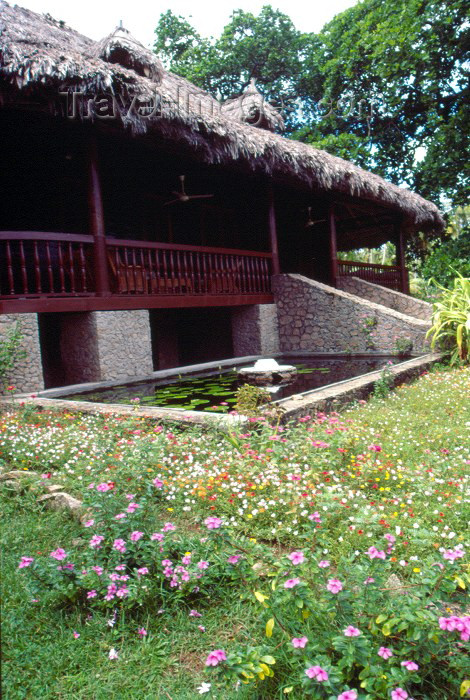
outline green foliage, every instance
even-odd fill
[[[383,399],[387,397],[394,385],[394,377],[393,373],[391,369],[391,364],[387,363],[384,367],[381,372],[380,378],[374,383],[374,387],[373,394],[375,398]]]
[[[464,277],[470,277],[470,225],[456,238],[449,238],[434,246],[431,252],[419,270],[420,277],[428,281],[432,279],[444,287],[448,287],[452,285],[456,271]]]
[[[266,97],[281,107],[287,122],[287,131],[295,137],[375,171],[397,183],[403,182],[424,195],[438,202],[443,196],[457,204],[465,202],[469,188],[465,157],[468,150],[468,77],[466,73],[469,28],[465,0],[364,0],[334,17],[317,35],[297,31],[288,16],[265,5],[258,16],[241,10],[234,12],[219,38],[203,39],[186,20],[169,12],[161,15],[156,31],[155,49],[171,69],[225,99],[240,94],[254,76]]]
[[[465,278],[460,275],[454,279],[453,288],[447,289],[438,284],[437,286],[441,292],[439,300],[434,303],[433,314],[433,324],[426,336],[432,336],[431,346],[434,348],[437,344],[442,344],[443,348],[451,351],[451,364],[455,364],[459,360],[463,362],[469,362],[470,328],[470,278]]]
[[[15,366],[18,362],[26,357],[26,351],[22,348],[23,335],[21,329],[20,323],[17,322],[7,330],[5,334],[0,340],[0,393],[6,389]]]
[[[249,417],[257,417],[261,415],[263,406],[271,401],[271,395],[267,390],[252,384],[245,383],[237,389],[236,396],[237,400],[234,406],[234,410],[240,414]]]
[[[410,354],[413,348],[413,343],[411,339],[404,337],[402,338],[400,337],[395,340],[394,352],[400,357],[403,357]]]

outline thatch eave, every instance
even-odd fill
[[[332,155],[308,145],[232,119],[212,96],[179,76],[163,70],[160,82],[141,75],[130,67],[108,62],[99,57],[99,45],[60,23],[17,6],[13,7],[0,0],[0,79],[5,85],[8,100],[26,97],[47,99],[57,114],[64,114],[58,92],[70,90],[93,94],[104,92],[117,96],[138,96],[140,102],[159,100],[159,113],[144,119],[138,114],[118,114],[118,120],[134,134],[158,135],[190,148],[206,163],[237,167],[242,163],[251,170],[274,178],[287,180],[302,188],[308,187],[325,192],[330,196],[339,193],[378,204],[400,214],[408,229],[441,230],[445,224],[437,207],[416,194],[387,182],[380,177]]]

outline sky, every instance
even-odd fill
[[[184,16],[203,37],[218,36],[229,19],[231,13],[235,8],[258,14],[263,5],[269,4],[287,14],[299,30],[306,32],[317,32],[335,15],[356,4],[357,0],[252,0],[201,0],[197,3],[192,0],[172,0],[171,4],[141,0],[42,0],[16,0],[17,4],[39,13],[48,13],[56,19],[65,21],[70,27],[95,40],[99,40],[110,33],[122,20],[124,25],[134,36],[146,46],[151,46],[153,42],[153,33],[161,13],[171,9],[174,14]],[[15,4],[15,0],[8,0],[11,4]]]

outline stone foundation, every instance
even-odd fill
[[[279,352],[279,341],[277,311],[276,304],[261,304],[233,309],[232,317],[233,353],[234,357],[240,357],[252,355],[270,355]]]
[[[24,337],[22,345],[27,354],[26,358],[18,362],[11,373],[9,379],[10,383],[16,387],[20,392],[33,392],[44,389],[43,377],[37,315],[32,313],[25,314],[4,314],[0,316],[0,341],[4,338],[7,332],[15,323],[19,322],[22,333]]]
[[[111,311],[93,312],[96,325],[96,338],[101,381],[126,379],[131,377],[149,375],[153,370],[149,314],[148,310],[133,310],[131,311]]]
[[[408,295],[368,282],[356,277],[345,277],[338,277],[337,284],[337,288],[375,303],[380,304],[397,311],[403,314],[427,321],[431,321],[432,311],[432,305],[426,302],[414,298]]]
[[[336,352],[350,352],[354,353],[377,352],[395,353],[397,339],[408,339],[413,343],[412,352],[423,352],[428,346],[424,336],[430,324],[424,320],[416,319],[393,310],[296,274],[274,276],[273,281],[273,290],[278,310],[280,348],[282,352],[293,351]]]
[[[61,314],[60,350],[65,373],[65,380],[67,384],[75,384],[99,381],[101,377],[100,372],[99,352],[97,342],[97,334],[95,314],[91,312],[84,313],[73,313]]]

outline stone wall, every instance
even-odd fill
[[[430,321],[432,313],[432,305],[428,303],[414,298],[408,295],[368,282],[356,277],[343,276],[338,278],[337,283],[337,287],[343,291],[350,293],[376,303],[381,304],[404,314],[427,321]]]
[[[38,326],[37,319],[37,315],[33,313],[25,314],[4,314],[0,316],[0,341],[4,337],[8,329],[12,327],[16,322],[20,322],[21,331],[24,337],[22,345],[27,354],[26,358],[17,363],[8,380],[21,392],[35,392],[44,388]]]
[[[251,355],[269,355],[279,352],[279,338],[276,304],[263,304],[237,308],[233,310],[232,317],[233,353],[235,357],[239,357]]]
[[[96,339],[99,359],[100,377],[101,381],[124,379],[135,376],[144,376],[152,373],[153,369],[149,314],[147,310],[127,310],[125,311],[107,311],[93,312],[96,325]]]
[[[413,352],[419,352],[428,347],[425,338],[429,323],[384,307],[296,274],[274,276],[273,281],[273,290],[278,310],[280,347],[281,351],[351,352],[357,353],[370,352],[394,352],[397,339],[409,339],[413,344]]]

